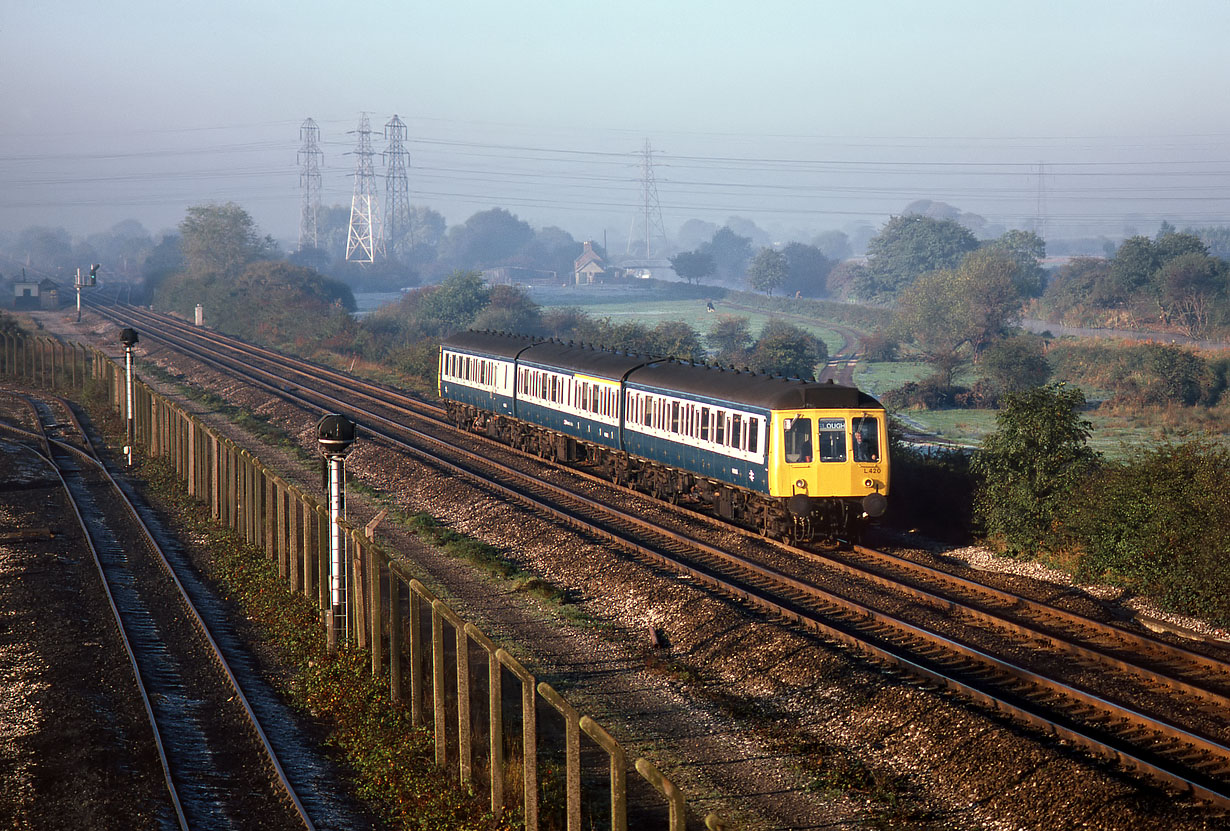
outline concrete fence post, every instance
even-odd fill
[[[522,740],[523,807],[525,827],[526,831],[537,831],[539,826],[538,805],[537,732],[536,705],[536,682],[534,677],[512,656],[502,648],[497,650],[497,657],[502,665],[522,682]]]
[[[634,766],[640,775],[667,798],[669,809],[669,831],[685,831],[686,807],[683,794],[671,781],[661,774],[653,764],[644,758],[638,758]]]
[[[608,732],[588,716],[582,716],[579,721],[579,727],[597,743],[610,756],[610,772],[609,779],[611,815],[610,819],[611,831],[627,831],[627,817],[626,756],[621,746],[612,738]]]
[[[497,818],[501,816],[506,806],[504,795],[504,772],[502,674],[501,665],[497,655],[498,648],[494,642],[472,624],[467,623],[465,627],[466,634],[487,652],[488,666],[489,749],[490,787],[490,803],[492,814]]]
[[[555,709],[565,718],[566,777],[566,831],[581,831],[580,737],[579,720],[579,713],[548,684],[542,682],[537,685],[537,692]]]

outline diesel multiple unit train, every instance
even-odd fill
[[[887,507],[889,468],[886,414],[882,405],[858,389],[607,350],[558,340],[473,331],[449,336],[440,347],[439,393],[454,424],[546,458],[588,464],[611,480],[674,502],[690,497],[708,504],[718,515],[784,540],[835,539],[856,537],[869,519],[882,515]]]

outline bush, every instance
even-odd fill
[[[1056,384],[1005,396],[1004,408],[997,416],[998,430],[985,438],[982,450],[974,460],[973,470],[980,483],[975,496],[975,515],[983,524],[992,544],[1012,554],[1027,554],[1056,545],[1063,536],[1063,524],[1069,513],[1072,494],[1097,469],[1099,458],[1086,444],[1092,425],[1078,415],[1086,405],[1083,393],[1077,388]]]
[[[1230,621],[1230,483],[1230,451],[1197,442],[1159,447],[1134,460],[1109,466],[1078,491],[1070,524],[1083,576],[1109,580],[1156,597],[1169,606],[1183,612],[1213,617],[1222,622]]]
[[[880,332],[875,332],[863,336],[860,341],[863,354],[865,360],[873,362],[893,362],[898,360],[900,353],[900,341]]]

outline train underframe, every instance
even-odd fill
[[[561,463],[584,466],[613,483],[634,489],[673,504],[684,502],[701,503],[717,516],[770,537],[789,542],[817,541],[835,543],[841,540],[856,541],[862,534],[866,518],[857,497],[810,497],[778,498],[740,488],[636,457],[614,449],[578,440],[573,437],[521,421],[497,415],[468,405],[447,402],[448,418],[459,428],[481,434],[522,451]]]

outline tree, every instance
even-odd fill
[[[478,313],[470,326],[477,330],[499,331],[518,334],[536,335],[540,333],[542,328],[542,318],[540,306],[532,300],[527,291],[519,286],[497,285],[490,288],[487,306]]]
[[[482,273],[478,271],[455,271],[439,285],[425,288],[411,293],[403,302],[409,302],[413,308],[413,315],[426,331],[442,335],[468,328],[490,300],[490,291],[484,286]]]
[[[921,276],[899,294],[894,324],[895,331],[920,346],[929,362],[933,364],[943,385],[951,387],[956,372],[969,360],[975,360],[992,341],[1006,334],[1019,319],[1021,305],[1017,277],[1018,266],[1012,258],[1000,249],[988,248],[969,253],[956,269],[932,272]]]
[[[650,333],[654,353],[674,357],[680,360],[703,361],[705,353],[700,336],[692,326],[682,321],[662,321],[656,325]]]
[[[978,248],[978,241],[968,229],[951,219],[939,219],[914,214],[893,217],[867,245],[868,257],[867,271],[858,292],[868,300],[894,295],[922,274],[932,271],[955,267],[965,254]]]
[[[748,268],[747,275],[748,284],[755,290],[765,292],[771,296],[774,290],[782,285],[789,275],[789,263],[784,254],[767,247],[761,249],[751,261]]]
[[[1093,425],[1079,415],[1085,405],[1085,396],[1078,388],[1057,384],[1008,394],[997,419],[997,430],[983,440],[981,452],[975,456],[972,469],[979,482],[975,497],[975,510],[992,540],[1011,553],[1030,553],[1056,543],[1056,533],[1068,513],[1073,494],[1098,466],[1098,456],[1086,445]]]
[[[980,360],[980,366],[988,379],[1000,393],[1016,393],[1045,384],[1051,375],[1051,368],[1045,357],[1045,342],[1041,336],[1025,333],[997,341],[987,348]]]
[[[753,221],[744,217],[730,216],[724,225],[737,235],[747,238],[752,245],[768,246],[770,242],[770,236]]]
[[[194,276],[212,275],[229,280],[236,279],[247,265],[260,260],[271,259],[277,255],[277,245],[269,235],[262,237],[250,215],[239,205],[232,202],[222,205],[210,204],[190,207],[184,220],[180,223],[181,247],[186,269]]]
[[[958,268],[955,290],[968,308],[969,341],[976,360],[987,345],[1019,323],[1023,296],[1021,291],[1020,266],[1014,258],[1002,250],[993,248],[971,252],[965,257]]]
[[[29,227],[19,233],[14,244],[15,258],[43,271],[70,270],[74,267],[71,237],[66,229],[61,228]]]
[[[698,283],[715,272],[715,263],[712,254],[696,251],[685,251],[670,257],[671,267],[679,277],[690,283]]]
[[[1096,304],[1106,308],[1114,308],[1126,305],[1130,298],[1150,286],[1154,274],[1160,266],[1158,254],[1148,237],[1138,235],[1127,238],[1121,243],[1112,260],[1108,280],[1101,282],[1095,287],[1096,293],[1093,299]]]
[[[93,261],[105,264],[108,271],[128,277],[136,276],[144,259],[153,247],[153,239],[139,221],[129,219],[116,224],[109,231],[90,235],[87,239],[87,243],[96,253],[96,257]]]
[[[752,255],[750,238],[738,235],[726,226],[717,230],[710,241],[697,249],[702,253],[706,253],[713,257],[717,276],[722,280],[729,283],[740,282],[744,276],[747,264]]]
[[[828,294],[827,279],[834,265],[818,247],[792,241],[781,250],[788,263],[788,275],[781,287],[785,294],[796,294],[806,297],[824,297]]]
[[[956,273],[950,269],[925,273],[913,281],[898,297],[893,329],[902,339],[916,344],[936,371],[940,385],[946,388],[953,386],[956,375],[969,360],[961,349],[968,343],[970,327],[967,308],[963,305],[953,288],[956,282]]]
[[[1188,229],[1187,233],[1196,234],[1205,245],[1209,254],[1224,260],[1230,260],[1230,227],[1224,226],[1218,226],[1198,229]]]
[[[212,326],[252,340],[278,345],[319,341],[324,334],[346,332],[354,324],[348,312],[354,308],[354,299],[348,287],[311,269],[293,265],[284,261],[258,260],[245,267],[236,278],[228,279],[215,272],[199,273],[184,271],[166,279],[158,288],[155,299],[160,306],[172,309],[184,316],[190,316],[197,302],[203,304]]]
[[[737,364],[745,361],[747,352],[752,344],[752,339],[749,327],[749,318],[744,316],[720,315],[706,337],[706,341],[711,348],[715,350],[715,359],[722,364]]]
[[[683,223],[676,236],[676,240],[680,247],[691,249],[696,249],[712,238],[718,229],[717,224],[697,219],[689,219]]]
[[[1179,256],[1186,254],[1200,254],[1207,255],[1208,251],[1204,243],[1198,235],[1186,232],[1176,232],[1171,225],[1169,228],[1158,233],[1153,245],[1158,260],[1162,263]]]
[[[541,314],[543,332],[550,337],[566,340],[593,340],[593,333],[596,328],[596,323],[590,315],[578,307],[550,307]]]
[[[825,343],[798,326],[778,320],[770,320],[765,324],[760,336],[748,355],[749,366],[757,372],[774,373],[794,378],[813,379],[817,365],[827,360],[828,355]]]
[[[1012,259],[1018,265],[1017,280],[1018,293],[1023,297],[1032,297],[1040,295],[1044,287],[1044,272],[1041,266],[1041,261],[1046,255],[1045,241],[1033,231],[1014,230],[1008,231],[984,246],[1002,252]]]
[[[830,230],[819,233],[812,241],[812,245],[819,249],[825,258],[831,261],[839,262],[852,256],[853,252],[848,234],[838,230]]]
[[[1181,254],[1165,262],[1158,272],[1162,307],[1169,318],[1180,325],[1190,337],[1199,338],[1207,328],[1211,313],[1217,302],[1225,297],[1227,267],[1223,261],[1195,251]]]
[[[1110,279],[1110,263],[1106,259],[1090,257],[1076,257],[1063,265],[1054,273],[1043,293],[1043,304],[1053,316],[1061,320],[1070,312],[1080,313],[1090,305],[1094,296],[1098,293],[1096,287]]]
[[[1157,379],[1154,385],[1155,403],[1162,405],[1177,402],[1185,406],[1214,403],[1216,378],[1208,363],[1192,351],[1177,345],[1165,344],[1151,344],[1146,347],[1147,365]]]
[[[145,258],[141,265],[140,275],[142,286],[133,302],[151,302],[160,284],[173,275],[183,270],[184,262],[181,243],[181,238],[178,234],[170,233],[162,237]]]
[[[496,208],[474,214],[464,224],[451,227],[440,246],[440,258],[456,268],[473,269],[504,265],[533,240],[534,232],[530,225],[502,208]]]

